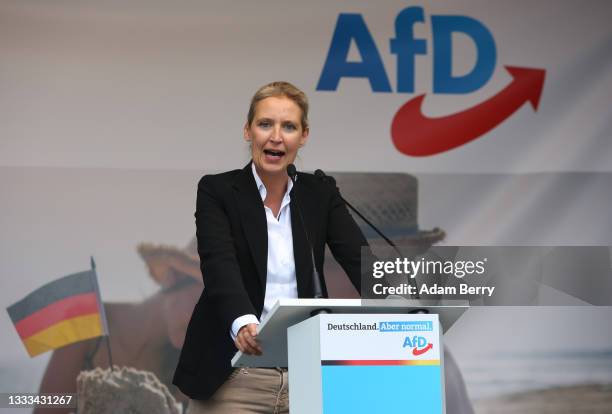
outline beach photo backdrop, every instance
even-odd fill
[[[3,198],[0,219],[0,304],[6,308],[51,280],[89,268],[90,256],[95,257],[103,303],[137,304],[165,291],[179,280],[159,278],[137,249],[143,242],[186,254],[195,231],[194,214],[197,182],[202,175],[242,167],[249,161],[248,148],[241,136],[250,97],[259,86],[274,80],[288,80],[304,90],[310,99],[311,136],[297,163],[298,170],[334,173],[387,173],[405,176],[408,184],[379,189],[370,210],[394,237],[439,228],[446,234],[441,245],[612,246],[612,27],[612,5],[607,1],[488,1],[472,0],[408,3],[400,1],[231,2],[137,2],[7,1],[0,2],[0,190]],[[598,402],[612,400],[612,307],[594,305],[583,299],[561,307],[473,307],[447,333],[445,342],[455,357],[476,410],[493,413],[504,396],[566,387],[576,404],[586,404],[594,391]],[[0,317],[0,392],[38,392],[51,353],[30,359],[7,313]],[[168,366],[174,360],[179,329],[167,324]],[[345,281],[331,282],[334,297],[355,297]],[[387,218],[401,216],[395,230]],[[600,289],[609,289],[610,282],[602,279]]]

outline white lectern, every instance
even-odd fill
[[[461,301],[448,306],[426,306],[420,301],[408,301],[331,299],[285,299],[279,301],[259,327],[258,337],[264,351],[260,357],[237,353],[232,362],[233,366],[264,367],[289,367],[290,409],[292,414],[383,413],[387,414],[412,412],[422,414],[445,413],[444,390],[444,375],[442,335],[468,307]],[[311,312],[325,309],[330,312],[311,316]],[[410,313],[425,309],[428,313]]]

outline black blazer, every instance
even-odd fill
[[[250,163],[243,169],[205,176],[199,181],[195,216],[196,220],[198,250],[205,287],[192,315],[173,381],[183,393],[194,399],[208,399],[232,372],[231,359],[237,350],[229,334],[232,322],[238,317],[247,314],[261,315],[264,303],[267,269],[267,222],[263,203],[255,182]],[[315,261],[325,296],[327,296],[323,274],[324,253],[326,243],[359,292],[361,283],[360,258],[361,246],[367,246],[366,240],[346,208],[335,185],[325,182],[310,174],[300,173],[291,193],[291,217],[298,296],[302,298],[313,297],[312,268],[307,240],[300,222],[296,201],[297,197],[313,248]]]

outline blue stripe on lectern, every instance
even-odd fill
[[[323,414],[335,414],[339,413],[364,414],[380,413],[391,414],[397,413],[440,414],[442,410],[442,402],[441,371],[440,366],[331,366],[322,366]]]

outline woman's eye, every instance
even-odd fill
[[[259,127],[264,128],[269,128],[271,125],[272,124],[268,121],[260,121],[258,124]]]
[[[292,131],[296,130],[296,126],[293,124],[285,124],[284,127],[286,130]]]

